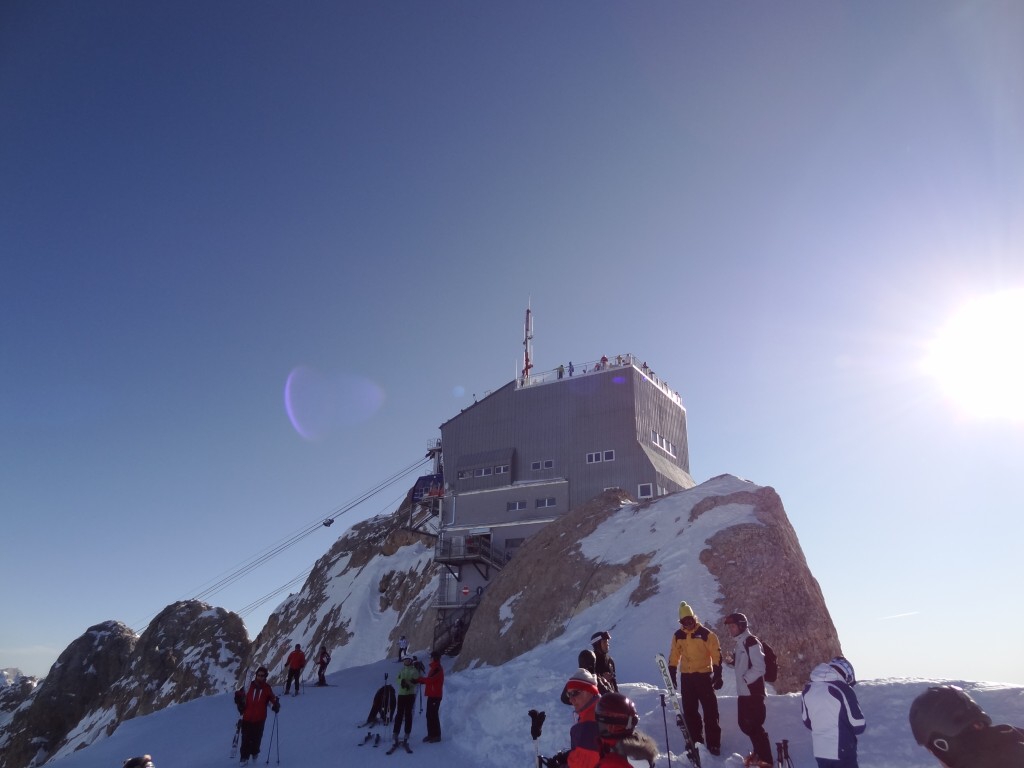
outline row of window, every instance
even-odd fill
[[[535,507],[540,508],[553,507],[557,505],[556,497],[535,498]],[[527,506],[526,500],[508,501],[506,508],[508,512],[525,510]]]
[[[493,467],[483,467],[472,470],[460,470],[457,474],[459,479],[487,477],[494,475],[506,474],[510,472],[510,465],[506,464]],[[586,453],[586,460],[588,464],[615,461],[615,450],[606,450]],[[530,467],[532,471],[540,471],[554,468],[554,460],[549,460],[532,461]]]
[[[652,442],[664,450],[670,455],[674,457],[676,456],[676,446],[664,436],[659,434],[657,431],[652,429],[651,435],[652,437]]]
[[[470,477],[485,477],[495,475],[506,474],[510,472],[510,465],[506,464],[493,467],[483,467],[472,470],[461,470],[457,472],[458,479],[466,479]]]

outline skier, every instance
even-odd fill
[[[287,678],[286,680],[285,695],[288,695],[292,683],[294,680],[295,688],[294,696],[299,694],[300,678],[302,671],[306,664],[306,658],[304,653],[302,652],[300,644],[296,644],[294,649],[287,658],[286,663]]]
[[[747,617],[741,613],[732,613],[725,618],[724,622],[731,636],[735,639],[734,662],[737,692],[737,717],[740,730],[750,738],[753,750],[744,761],[746,767],[771,768],[774,760],[769,737],[763,726],[766,718],[764,673],[766,668],[763,649],[759,641],[749,633]]]
[[[327,685],[325,677],[326,670],[332,658],[323,644],[320,649],[317,662],[318,666],[317,672],[318,678],[317,686],[325,686]]]
[[[681,694],[683,713],[689,733],[694,741],[706,743],[709,752],[716,756],[720,754],[721,738],[718,703],[715,692],[723,687],[721,653],[719,639],[714,632],[700,624],[696,615],[684,600],[679,607],[679,622],[681,626],[674,634],[668,659],[673,686],[676,682],[676,669],[680,667],[679,686]],[[703,722],[699,711],[703,709]]]
[[[633,768],[628,758],[647,761],[649,766],[653,768],[658,752],[657,745],[651,737],[636,728],[639,719],[635,706],[631,700],[619,693],[611,693],[601,697],[596,706],[595,716],[600,738],[601,756],[598,768]]]
[[[424,685],[424,692],[427,699],[426,717],[427,735],[422,741],[429,743],[441,742],[441,729],[439,715],[439,711],[443,695],[444,671],[440,663],[441,655],[438,651],[433,651],[431,655],[431,660],[427,674],[418,678],[416,682]]]
[[[269,704],[275,714],[280,711],[280,701],[267,682],[268,670],[262,666],[257,669],[255,678],[246,694],[240,687],[235,693],[235,702],[242,717],[241,728],[240,765],[247,765],[251,757],[254,763],[260,751],[263,733]]]
[[[618,692],[616,679],[615,662],[609,653],[610,633],[602,630],[593,634],[591,640],[596,659],[595,673],[599,681],[599,687],[605,688],[611,692]]]
[[[398,660],[401,661],[406,655],[408,647],[408,640],[404,634],[400,636],[398,643]]]
[[[914,699],[909,712],[909,720],[915,740],[930,751],[947,768],[1018,768],[1024,765],[1024,730],[1008,725],[992,725],[992,720],[966,692],[954,685],[932,686]]]
[[[396,677],[398,686],[397,691],[396,710],[393,727],[393,738],[395,747],[399,744],[399,734],[404,722],[405,744],[407,745],[412,726],[412,719],[416,697],[416,683],[418,676],[411,656],[404,656],[403,667]]]
[[[570,748],[564,761],[559,759],[563,753],[555,756],[556,763],[566,764],[571,768],[594,768],[600,760],[600,742],[595,717],[595,708],[600,698],[596,676],[581,667],[566,683],[561,694],[561,701],[573,707],[577,722],[570,728]]]
[[[856,683],[854,669],[845,657],[837,656],[827,663],[818,664],[811,672],[810,680],[805,686],[801,695],[802,717],[805,726],[812,731],[813,752],[819,768],[858,768],[857,753],[857,735],[864,732],[866,724],[855,693],[852,688]]]
[[[151,756],[149,754],[126,759],[123,763],[123,768],[154,768]]]

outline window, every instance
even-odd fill
[[[537,498],[535,504],[536,508],[552,507],[556,506],[556,499],[553,497],[549,497],[545,498]]]
[[[542,469],[549,469],[553,468],[554,460],[546,460],[542,461],[533,461],[531,464],[531,470],[535,471],[539,471]]]
[[[587,454],[587,464],[595,463],[599,463],[603,461],[614,461],[615,457],[615,453],[614,450],[607,450],[603,451],[599,451]]]
[[[509,473],[510,469],[510,465],[500,465],[494,468],[494,474],[504,474]]]
[[[660,434],[655,430],[652,430],[652,442],[670,455],[674,457],[676,456],[675,445],[664,436]]]
[[[602,462],[602,456],[600,452],[595,452],[593,453],[587,453],[587,464]]]
[[[471,476],[470,472],[466,470],[459,470],[457,474],[458,479],[465,479]]]
[[[549,469],[553,468],[553,460],[544,460],[543,465],[544,469]]]
[[[614,450],[606,450],[603,454],[603,460],[606,462],[610,461],[614,461],[615,457],[615,453]]]
[[[541,468],[541,462],[539,461],[535,461],[531,463],[531,470],[535,471],[539,471]]]
[[[507,503],[506,511],[510,512],[522,510],[526,509],[526,504],[525,500],[523,501],[511,501]]]
[[[478,468],[474,470],[474,477],[490,476],[493,471],[491,467],[484,467],[482,468]]]
[[[638,486],[638,497],[642,499],[647,498],[653,498],[653,487],[651,483],[645,483]]]

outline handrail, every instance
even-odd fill
[[[674,402],[682,408],[682,400],[680,395],[669,387],[668,382],[656,376],[646,362],[638,363],[638,358],[630,352],[609,358],[603,357],[597,360],[583,362],[578,365],[571,362],[567,365],[562,365],[550,370],[538,372],[531,372],[529,376],[516,378],[516,390],[568,380],[625,367],[632,367],[640,372]]]

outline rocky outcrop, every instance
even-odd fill
[[[707,609],[706,622],[719,633],[724,651],[732,648],[731,638],[720,620],[735,610],[747,614],[753,630],[769,641],[779,657],[780,673],[774,689],[780,693],[799,691],[813,665],[840,652],[840,644],[819,587],[808,568],[795,533],[774,490],[724,476],[671,496],[637,504],[621,491],[609,491],[544,528],[519,549],[514,568],[508,568],[494,579],[475,613],[454,670],[482,664],[498,665],[560,636],[575,616],[613,595],[627,607],[659,602],[662,625],[672,630],[677,602],[699,591],[692,585],[704,583],[715,594],[707,603],[717,606],[717,616]],[[610,553],[619,548],[620,556],[587,554],[581,543],[604,526],[610,529]],[[634,545],[632,531],[644,531],[643,545]],[[668,635],[653,647],[667,651]]]
[[[68,735],[98,704],[123,673],[137,640],[136,635],[123,623],[110,621],[92,626],[60,655],[33,697],[30,705],[17,713],[8,726],[9,738],[0,756],[0,768],[22,768],[34,760],[38,763],[64,744]]]
[[[779,676],[774,688],[781,693],[801,690],[811,668],[816,664],[841,653],[841,646],[819,585],[809,570],[796,534],[774,489],[763,487],[756,490],[709,497],[696,505],[691,513],[691,520],[727,505],[740,504],[751,506],[758,522],[731,526],[714,535],[700,556],[701,561],[718,581],[724,596],[721,603],[723,616],[736,611],[744,613],[749,620],[751,632],[769,642],[779,657]],[[716,628],[723,640],[723,648],[731,648],[724,625]]]
[[[6,728],[8,742],[0,757],[0,768],[19,768],[80,749],[113,732],[121,722],[191,699],[232,689],[240,659],[248,652],[249,640],[239,616],[197,601],[182,601],[165,608],[139,637],[120,622],[107,622],[91,627],[63,652],[33,696],[30,705],[19,710]]]

